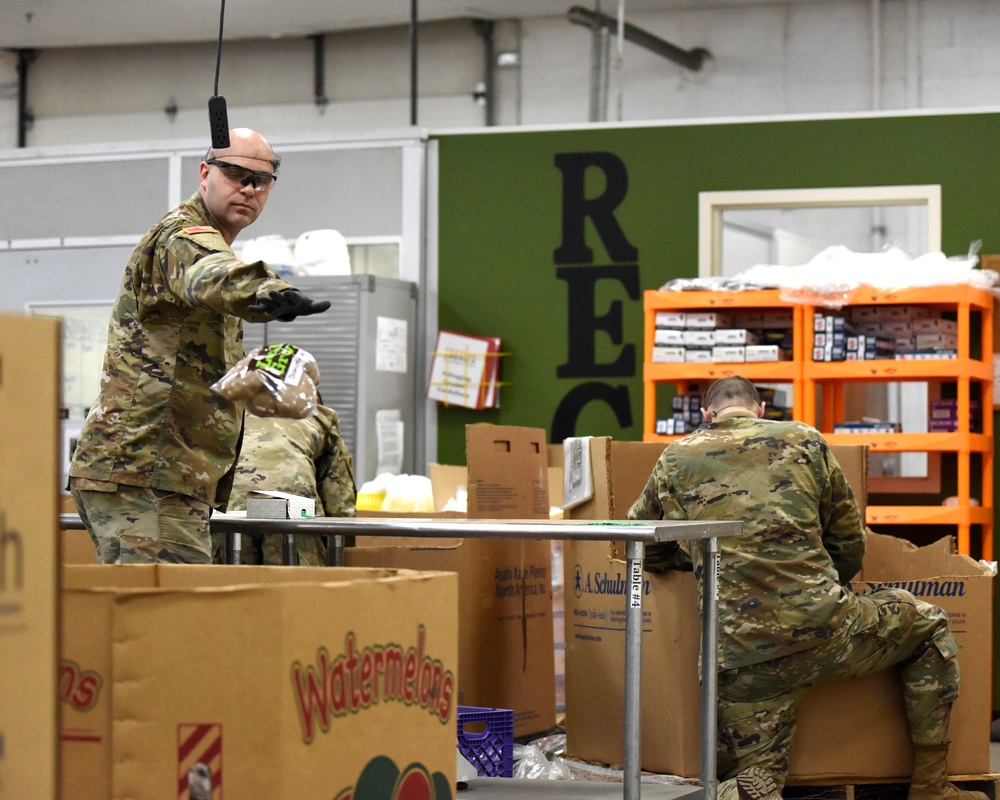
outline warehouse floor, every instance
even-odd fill
[[[521,797],[530,800],[537,798],[556,798],[560,800],[622,800],[624,784],[581,780],[537,780],[505,778],[478,778],[469,782],[467,788],[458,790],[457,800],[508,800],[515,797]],[[648,800],[676,800],[683,797],[698,800],[703,792],[697,786],[642,783],[640,795]]]
[[[497,778],[477,778],[468,782],[467,788],[458,790],[456,800],[510,800],[517,797],[533,800],[537,798],[551,798],[555,800],[620,800],[623,796],[623,784],[614,782],[582,780],[540,780]],[[645,800],[700,800],[702,792],[698,786],[649,783],[643,781],[640,793]],[[991,742],[991,769],[993,773],[1000,773],[1000,742]]]

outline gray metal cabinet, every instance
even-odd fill
[[[245,325],[245,348],[247,352],[266,343],[288,342],[310,352],[318,362],[321,378],[320,390],[324,404],[337,411],[346,443],[353,456],[357,486],[375,477],[380,465],[380,447],[384,463],[401,442],[400,472],[414,474],[417,415],[416,350],[417,285],[411,282],[369,275],[356,275],[340,277],[298,276],[286,278],[314,299],[331,301],[331,309],[321,314],[285,322],[274,321],[264,324]],[[381,417],[397,417],[402,426],[389,422],[378,428]]]

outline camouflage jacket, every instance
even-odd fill
[[[218,230],[199,193],[166,214],[139,242],[128,261],[111,317],[100,392],[85,421],[69,474],[83,480],[81,488],[102,488],[85,480],[119,483],[181,493],[224,509],[238,450],[243,415],[241,409],[210,390],[210,386],[243,356],[242,320],[265,321],[271,317],[247,311],[259,294],[291,287],[262,262],[246,264],[238,260]]]
[[[797,422],[762,420],[749,412],[734,412],[665,447],[644,490],[626,515],[631,519],[742,520],[742,535],[720,539],[721,562],[719,577],[719,669],[729,669],[780,657],[809,647],[825,639],[856,616],[856,603],[852,592],[842,586],[858,573],[865,550],[865,531],[855,497],[834,455],[816,429]],[[702,549],[693,542],[656,544],[647,548],[647,566],[651,569],[693,567],[700,580]]]
[[[303,419],[265,418],[247,414],[243,446],[237,464],[229,510],[245,509],[246,493],[251,490],[280,491],[316,499],[316,516],[355,516],[356,490],[350,456],[340,432],[337,412],[318,404],[315,413]]]

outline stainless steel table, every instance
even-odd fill
[[[282,520],[218,516],[211,518],[212,531],[231,536],[256,533],[283,534],[291,541],[295,534],[306,533],[337,537],[341,543],[344,536],[396,536],[438,538],[538,539],[625,542],[628,587],[626,595],[623,800],[640,800],[641,780],[641,636],[643,563],[646,544],[683,540],[702,540],[704,553],[702,624],[702,695],[701,779],[706,800],[716,800],[717,676],[719,538],[736,535],[742,531],[742,523],[734,521],[588,521],[557,520],[488,520],[461,518],[323,518]],[[60,519],[63,528],[83,528],[82,523],[76,514],[63,514]]]

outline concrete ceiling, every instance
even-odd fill
[[[47,48],[177,42],[215,41],[219,35],[220,0],[13,0],[0,2],[0,49]],[[421,22],[456,18],[507,19],[565,15],[571,6],[578,5],[615,17],[618,9],[618,0],[410,0],[230,0],[225,7],[224,40],[278,37],[302,37],[334,31],[409,24],[414,2]],[[625,0],[626,20],[632,12],[699,7],[768,4],[768,0]],[[793,0],[797,2],[821,2],[825,0]]]

